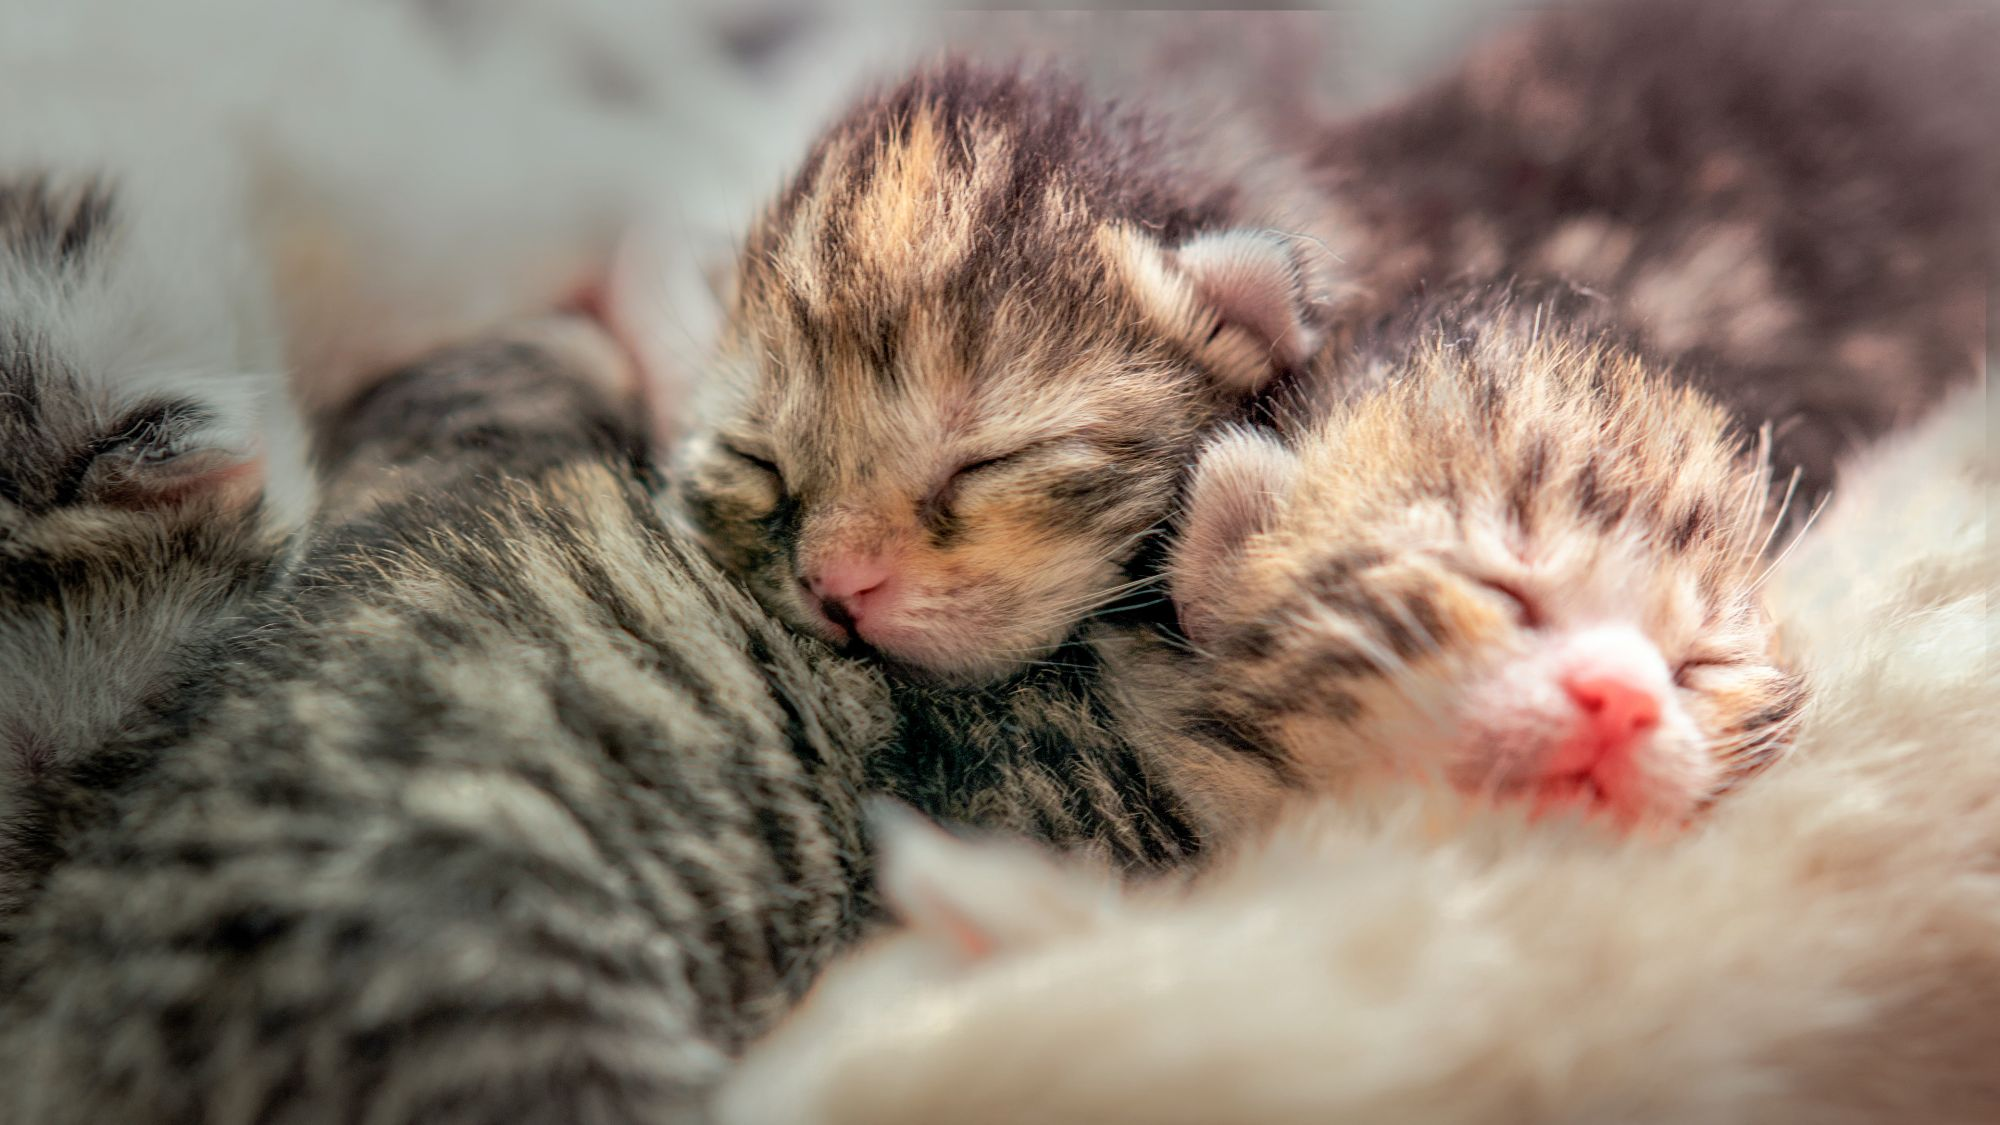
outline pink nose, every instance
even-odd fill
[[[1640,737],[1660,724],[1662,701],[1654,690],[1629,678],[1587,670],[1565,676],[1561,684],[1577,708],[1580,725],[1579,736],[1564,747],[1557,763],[1552,763],[1551,772],[1584,771],[1601,759],[1623,756]]]
[[[870,609],[870,603],[879,603],[892,574],[891,567],[880,558],[840,558],[827,563],[805,579],[810,592],[829,608],[837,608],[858,625]]]

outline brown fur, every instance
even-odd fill
[[[893,559],[906,608],[874,648],[900,662],[959,679],[987,679],[1049,652],[1081,619],[1116,593],[1123,567],[1171,505],[1177,474],[1200,429],[1311,352],[1328,277],[1313,242],[1269,231],[1296,228],[1300,210],[1276,168],[1209,160],[1164,124],[1088,99],[1061,78],[944,62],[862,102],[822,136],[797,177],[752,229],[734,281],[734,300],[699,428],[686,453],[688,506],[719,556],[790,622],[833,640],[849,639],[801,590],[803,578],[830,558],[857,553]]]
[[[1174,598],[1200,654],[1191,683],[1194,728],[1279,757],[1280,777],[1334,792],[1385,771],[1435,773],[1475,791],[1524,783],[1535,762],[1527,735],[1518,747],[1467,724],[1518,704],[1509,672],[1536,658],[1539,644],[1585,629],[1628,625],[1658,648],[1683,727],[1663,726],[1638,766],[1649,780],[1647,816],[1681,818],[1781,749],[1804,694],[1781,664],[1757,589],[1774,515],[1765,502],[1769,470],[1746,453],[1725,412],[1695,391],[1673,385],[1662,368],[1600,337],[1567,328],[1564,307],[1485,294],[1423,306],[1364,341],[1343,376],[1353,396],[1293,423],[1289,447],[1241,431],[1213,442],[1199,464],[1171,576]],[[1222,803],[1245,798],[1208,778],[1201,784]]]

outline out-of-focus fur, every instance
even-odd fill
[[[191,151],[187,170],[138,161],[115,175],[6,157],[25,129],[0,140],[0,412],[0,839],[34,831],[13,798],[45,774],[66,769],[118,729],[131,709],[173,684],[185,661],[179,647],[202,629],[226,619],[266,582],[289,534],[307,516],[313,494],[302,427],[285,389],[282,342],[265,272],[232,211],[240,198]],[[13,905],[14,846],[0,847],[0,914]]]
[[[1490,38],[1435,84],[1329,127],[1317,143],[1316,174],[1341,220],[1338,250],[1370,306],[1461,276],[1554,278],[1602,293],[1611,319],[1669,358],[1752,427],[1772,421],[1779,483],[1797,466],[1808,501],[1824,493],[1841,454],[1923,414],[1979,357],[2000,256],[2000,153],[1990,125],[2000,98],[2000,20],[1991,6],[1945,3],[1829,4],[1819,0],[1742,4],[1722,0],[1562,3]]]
[[[1996,469],[1981,395],[1963,395],[1927,426],[1853,465],[1850,488],[1776,578],[1774,593],[1800,660],[1819,687],[1796,754],[1726,802],[1695,832],[1670,841],[1605,838],[1583,824],[1527,823],[1507,811],[1401,786],[1338,804],[1308,806],[1194,885],[1113,893],[1101,878],[1031,856],[916,836],[884,877],[919,929],[885,941],[829,975],[812,1001],[737,1074],[723,1119],[737,1123],[1294,1122],[1989,1122],[2000,1096],[2000,699],[1991,618],[2000,565],[1985,528]]]
[[[189,677],[129,734],[35,792],[54,848],[28,854],[48,870],[18,918],[0,918],[0,1070],[22,1077],[0,1093],[5,1121],[665,1121],[693,1117],[731,1052],[782,1012],[863,917],[867,881],[856,801],[865,754],[893,734],[884,687],[870,671],[789,633],[659,518],[642,483],[643,437],[626,360],[594,329],[568,319],[458,345],[384,381],[327,428],[333,477],[327,507],[306,538],[294,580],[254,605],[254,626],[205,645],[208,674]]]

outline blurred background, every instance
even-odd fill
[[[702,349],[706,319],[702,264],[716,259],[803,152],[814,130],[868,78],[942,45],[975,52],[1064,55],[1091,71],[1166,64],[1194,95],[1232,83],[1245,96],[1363,104],[1411,81],[1506,13],[1496,0],[1386,0],[1313,12],[975,11],[830,5],[774,0],[237,0],[5,0],[0,5],[0,93],[8,107],[0,154],[10,167],[87,167],[135,189],[164,184],[250,225],[269,251],[307,399],[336,395],[346,373],[392,361],[451,334],[563,298],[635,224],[647,229],[678,348]]]

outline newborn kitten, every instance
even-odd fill
[[[179,664],[178,648],[197,628],[228,616],[259,588],[310,500],[302,437],[283,385],[280,351],[260,275],[246,246],[221,223],[208,223],[218,191],[140,176],[132,187],[90,175],[40,171],[0,177],[0,832],[28,831],[13,795],[113,734],[133,706],[172,683]],[[11,905],[10,850],[0,847],[0,913]]]
[[[719,1102],[724,1125],[991,1125],[1050,1122],[1283,1125],[1344,1120],[1383,1125],[1535,1123],[1989,1122],[2000,1099],[2000,882],[1992,877],[2000,842],[2000,679],[1991,674],[2000,555],[1985,532],[1996,465],[1980,400],[1967,394],[1952,414],[1843,472],[1840,496],[1772,579],[1773,602],[1816,685],[1796,758],[1715,810],[1700,832],[1669,841],[1606,842],[1582,826],[1524,825],[1518,810],[1397,786],[1360,810],[1349,800],[1311,802],[1191,884],[1116,890],[1108,874],[1007,843],[954,841],[906,816],[885,818],[877,835],[882,886],[908,927],[832,967],[798,1012],[746,1057]]]
[[[1201,452],[1170,567],[1172,595],[1197,655],[1184,687],[1182,720],[1261,765],[1243,793],[1203,772],[1183,786],[1218,810],[1258,799],[1273,778],[1332,792],[1374,775],[1434,773],[1470,792],[1603,809],[1622,823],[1681,822],[1782,750],[1805,696],[1799,679],[1785,669],[1759,590],[1777,517],[1767,508],[1768,467],[1745,455],[1724,411],[1635,352],[1577,325],[1587,298],[1540,303],[1502,292],[1429,298],[1361,339],[1325,392],[1334,402],[1297,412],[1284,439],[1243,429],[1217,438]]]
[[[1200,430],[1315,353],[1331,264],[1311,234],[1283,160],[1238,132],[1179,133],[1122,106],[1092,101],[1063,78],[942,62],[856,104],[817,141],[798,176],[754,224],[737,267],[723,340],[686,451],[685,505],[713,550],[775,612],[806,632],[953,682],[989,681],[1051,653],[1083,618],[1119,595],[1125,566],[1170,507],[1182,465]]]
[[[1493,39],[1429,89],[1325,130],[1313,157],[1315,179],[1346,228],[1332,244],[1369,295],[1360,321],[1426,287],[1470,276],[1562,280],[1604,295],[1607,315],[1752,427],[1774,422],[1773,460],[1782,483],[1796,466],[1807,501],[1825,493],[1841,453],[1926,409],[1983,354],[1992,280],[2000,266],[2000,155],[1991,124],[2000,100],[2000,22],[1991,8],[1648,0],[1563,5]]]
[[[855,804],[863,755],[893,732],[879,679],[783,628],[659,519],[636,474],[642,451],[628,368],[595,331],[561,320],[442,352],[381,384],[328,427],[329,498],[290,583],[258,604],[255,625],[214,643],[209,674],[159,703],[152,724],[95,756],[101,768],[51,795],[65,853],[22,918],[0,970],[0,1072],[35,1078],[7,1084],[0,1119],[57,1123],[138,1120],[680,1120],[695,1114],[729,1054],[783,1010],[860,920],[866,871]]]
[[[872,910],[857,794],[878,785],[941,812],[1077,845],[1127,867],[1181,859],[1199,843],[1179,806],[1125,744],[1088,670],[1036,669],[1032,692],[891,687],[877,671],[787,630],[662,520],[642,481],[639,428],[625,368],[600,335],[561,322],[445,351],[390,379],[327,424],[327,499],[286,580],[187,656],[190,671],[153,701],[140,725],[32,791],[47,840],[17,862],[35,877],[19,917],[0,919],[0,1071],[38,1076],[5,1090],[0,1118],[54,1122],[268,1115],[277,1119],[672,1120],[697,1113],[729,1056],[783,1012]],[[935,769],[938,742],[979,751]]]

